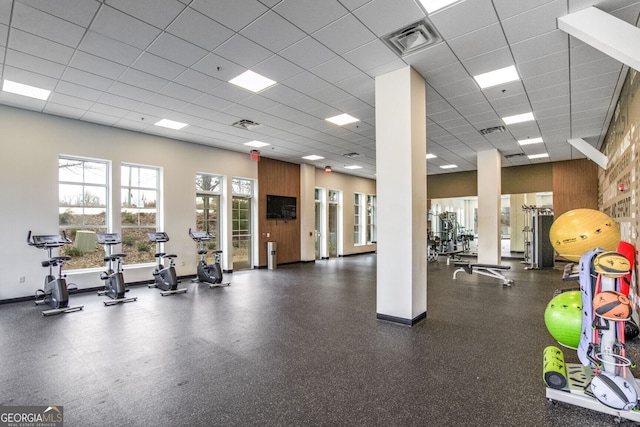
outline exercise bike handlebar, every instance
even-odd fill
[[[27,240],[28,245],[33,246],[39,248],[47,248],[60,247],[73,242],[68,238],[64,229],[62,232],[62,236],[58,235],[33,235],[31,230],[29,230]]]
[[[191,228],[189,228],[189,234],[192,239],[197,242],[207,241],[212,239],[215,237],[208,231],[194,231],[193,232]]]

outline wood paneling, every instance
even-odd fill
[[[270,159],[262,157],[258,165],[258,178],[259,198],[258,202],[259,228],[259,259],[258,266],[262,267],[267,265],[267,242],[274,241],[278,244],[277,260],[278,264],[300,261],[301,246],[300,225],[300,210],[301,206],[300,193],[300,165]],[[266,219],[266,195],[297,197],[297,220],[280,220]]]
[[[553,203],[554,215],[556,218],[562,214],[572,209],[583,208],[598,209],[598,166],[590,160],[586,159],[579,159],[570,161],[556,162],[552,163],[553,169]]]

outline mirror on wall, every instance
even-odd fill
[[[455,251],[462,251],[473,255],[477,253],[478,221],[478,200],[477,196],[435,199],[431,199],[428,214],[428,230],[430,238],[438,252],[442,254]],[[524,258],[528,230],[523,206],[553,209],[553,192],[539,192],[535,193],[501,195],[501,248],[503,257]]]

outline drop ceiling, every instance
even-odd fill
[[[497,148],[503,155],[503,167],[585,157],[566,142],[568,138],[583,138],[597,148],[602,144],[627,68],[615,60],[557,29],[557,18],[593,5],[637,27],[640,12],[640,1],[610,0],[464,0],[428,15],[417,0],[103,0],[0,0],[0,78],[52,90],[46,102],[0,91],[0,103],[39,112],[241,152],[252,151],[243,143],[256,140],[271,144],[260,150],[263,156],[295,163],[308,163],[354,176],[376,177],[374,77],[410,65],[423,75],[427,83],[427,152],[438,156],[427,161],[428,174],[476,170],[477,151]],[[384,42],[384,37],[426,17],[442,37],[442,42],[403,57]],[[481,90],[471,76],[515,64],[520,80]],[[273,86],[255,94],[227,82],[248,69],[278,82]],[[506,126],[506,131],[483,134],[479,130],[504,125],[500,117],[533,112],[536,121]],[[346,113],[361,121],[339,127],[324,119]],[[179,131],[152,125],[162,118],[189,124]],[[516,140],[543,137],[543,144],[519,145]],[[232,125],[244,119],[261,125],[249,129]],[[546,159],[529,160],[527,154],[549,153]],[[325,158],[311,162],[301,157],[314,154]],[[440,166],[449,164],[459,166],[445,171]],[[351,164],[363,167],[355,170],[343,169]]]

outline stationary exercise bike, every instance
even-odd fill
[[[157,260],[157,263],[153,273],[155,283],[147,286],[150,288],[155,287],[161,290],[160,294],[163,296],[187,292],[187,288],[178,288],[177,286],[179,282],[176,275],[174,259],[177,255],[161,252],[161,244],[169,241],[169,237],[166,232],[155,232],[151,233],[147,233],[148,237],[151,242],[155,242],[157,247],[155,256]],[[169,264],[166,268],[162,262],[162,259],[169,259]]]
[[[44,289],[39,289],[35,291],[35,305],[47,305],[52,308],[41,312],[43,316],[48,316],[82,310],[84,306],[69,306],[69,290],[77,290],[77,286],[74,284],[67,285],[66,278],[62,271],[65,261],[71,260],[71,256],[52,256],[53,248],[59,248],[67,244],[72,243],[63,230],[63,236],[57,235],[34,235],[29,231],[27,239],[28,244],[37,248],[46,250],[48,255],[47,261],[42,261],[42,267],[49,267],[49,274],[45,276],[44,283]],[[58,267],[58,277],[55,277],[53,273],[53,267]]]
[[[106,271],[101,273],[100,278],[105,281],[105,289],[97,292],[101,296],[107,295],[112,300],[103,301],[104,305],[106,306],[129,302],[136,301],[138,297],[133,297],[125,298],[125,293],[129,291],[126,287],[123,276],[122,259],[127,255],[123,253],[112,253],[112,246],[122,243],[121,236],[119,233],[97,233],[96,238],[98,243],[104,246],[105,252],[104,262]]]
[[[206,264],[205,256],[209,251],[204,248],[204,242],[212,239],[214,236],[207,231],[193,231],[189,228],[189,234],[192,239],[198,243],[199,247],[198,253],[200,257],[197,268],[197,278],[191,280],[195,282],[204,282],[209,283],[209,288],[225,286],[229,286],[231,282],[223,282],[223,274],[220,263],[222,250],[214,250],[210,252],[214,254],[214,264]]]

